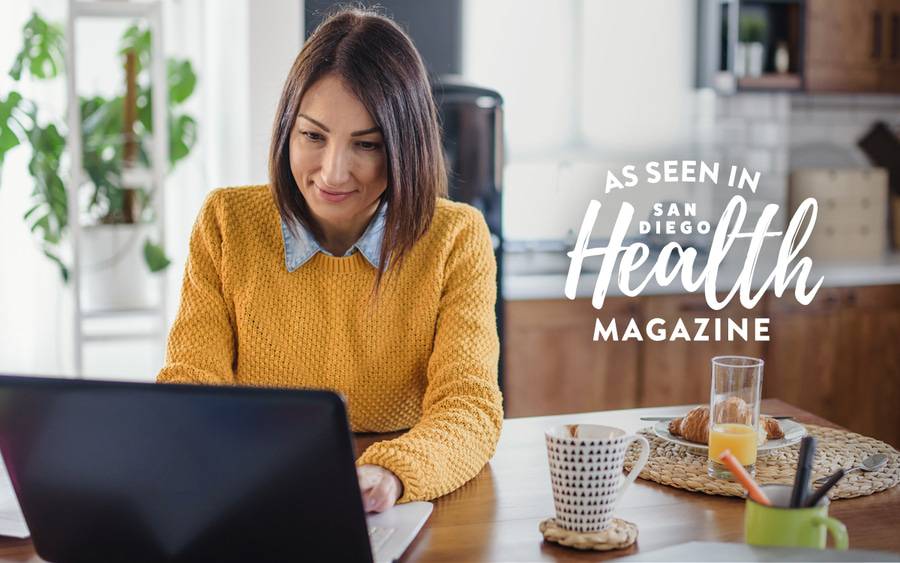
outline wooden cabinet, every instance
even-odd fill
[[[620,324],[639,314],[636,300],[625,298],[607,298],[601,311],[593,309],[589,299],[566,300],[512,301],[506,303],[504,358],[506,372],[504,394],[506,416],[515,417],[627,408],[632,408],[638,405],[637,382],[639,354],[639,342],[592,342],[596,318],[606,322],[615,317]]]
[[[814,301],[805,307],[786,295],[781,299],[770,299],[769,310],[771,332],[765,367],[763,397],[782,397],[786,401],[819,413],[831,415],[838,397],[841,350],[841,308],[845,300],[846,288],[824,288],[819,290]]]
[[[881,65],[881,92],[900,93],[900,0],[882,0],[882,9],[884,21],[884,56]]]
[[[808,0],[806,16],[806,37],[805,78],[807,90],[813,92],[900,92],[900,79],[896,75],[900,53],[900,7],[897,0],[856,0],[849,2],[842,0]]]
[[[697,27],[697,75],[699,88],[711,87],[731,92],[736,85],[738,91],[803,90],[816,93],[900,93],[900,0],[698,0]],[[763,20],[765,53],[762,75],[756,76],[738,71],[737,58],[742,51],[738,46],[749,39],[740,30],[758,27],[755,21]],[[779,45],[787,46],[789,63],[787,72],[782,73],[775,69],[775,53]]]
[[[765,342],[752,341],[752,324],[749,320],[761,315],[757,313],[763,310],[764,301],[755,309],[749,312],[741,306],[739,302],[733,301],[720,311],[711,311],[703,294],[645,296],[643,309],[646,318],[663,318],[668,328],[673,326],[681,318],[693,336],[695,329],[694,319],[700,318],[710,318],[710,325],[706,330],[706,334],[712,334],[712,324],[717,319],[748,319],[749,340],[745,341],[739,339],[732,341],[715,341],[711,336],[709,341],[646,341],[641,348],[642,375],[640,379],[639,398],[640,406],[657,406],[679,404],[703,403],[709,401],[710,359],[716,356],[727,355],[763,356]]]
[[[767,357],[765,397],[776,397],[806,409],[821,413],[835,422],[858,432],[900,445],[900,310],[900,286],[865,287],[822,290],[810,306],[802,307],[789,300],[774,300],[770,312],[773,331]]]
[[[841,400],[836,401],[835,420],[853,429],[900,446],[900,290],[895,287],[850,288],[847,294],[847,306],[842,318],[841,366],[845,371],[841,373]]]
[[[708,399],[711,357],[732,354],[762,357],[765,361],[763,396],[780,399],[852,429],[900,447],[900,285],[820,289],[811,305],[801,306],[789,295],[779,298],[769,295],[750,312],[733,303],[721,311],[710,311],[702,294],[608,298],[601,312],[593,309],[589,300],[510,301],[506,304],[505,393],[506,414],[511,417],[678,404],[705,403]],[[669,330],[679,317],[689,326],[696,317],[722,318],[769,317],[770,342],[736,340],[732,342],[661,341],[593,342],[594,321],[616,319],[621,330],[632,317],[643,327],[648,318],[663,318]]]

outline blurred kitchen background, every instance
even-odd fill
[[[766,396],[777,397],[860,431],[900,444],[900,253],[900,0],[384,0],[379,5],[410,32],[432,73],[448,136],[446,143],[455,174],[454,196],[480,206],[491,224],[502,268],[503,384],[509,417],[708,401],[709,358],[734,352],[766,359]],[[0,76],[0,125],[12,124],[0,137],[4,153],[0,195],[0,372],[152,381],[162,364],[165,336],[176,311],[189,234],[204,196],[214,187],[265,182],[268,141],[276,102],[290,63],[332,2],[292,0],[162,0],[158,27],[168,65],[170,126],[178,141],[170,143],[163,190],[155,190],[149,106],[153,46],[132,22],[146,20],[148,2],[97,2],[71,18],[68,1],[24,0],[4,4],[0,27],[0,70],[14,69],[24,41],[41,30],[31,15],[74,32],[75,92],[128,105],[123,45],[144,50],[135,58],[136,128],[144,139],[105,139],[135,171],[122,177],[158,197],[138,204],[138,228],[103,239],[78,253],[82,267],[75,273],[68,229],[54,230],[52,220],[67,216],[57,188],[35,179],[34,168],[47,165],[25,139],[33,116],[59,179],[68,181],[71,159],[47,149],[49,122],[59,123],[58,136],[67,138],[66,109],[71,99],[64,75],[42,80],[40,67]],[[641,220],[655,201],[696,202],[699,218],[715,222],[734,189],[694,184],[643,185],[604,196],[606,173],[626,165],[673,159],[734,164],[762,174],[756,194],[747,192],[752,222],[769,202],[782,206],[773,228],[783,229],[792,205],[809,195],[819,200],[819,223],[807,248],[826,284],[809,307],[770,294],[751,312],[734,303],[719,312],[709,311],[703,296],[651,285],[639,298],[623,297],[614,286],[600,312],[589,306],[596,276],[583,274],[575,302],[562,297],[568,257],[590,198],[603,201],[600,225],[611,225],[623,200],[633,203]],[[770,317],[770,342],[591,342],[594,320],[711,317]],[[106,207],[87,212],[92,194],[115,198],[116,189],[99,190],[94,185],[81,190],[79,248],[86,246]],[[104,123],[121,129],[121,115],[85,101],[81,112],[98,112],[82,126],[86,140]],[[99,270],[122,263],[129,274],[100,283]],[[702,247],[704,239],[693,234],[679,240]],[[129,304],[127,294],[137,286],[143,297]],[[10,111],[12,91],[26,100]],[[81,288],[78,305],[72,297],[75,283]],[[25,128],[13,127],[16,111]],[[60,266],[71,268],[64,283]]]

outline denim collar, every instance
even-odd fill
[[[294,236],[283,219],[281,225],[285,249],[285,261],[288,272],[292,272],[307,262],[318,252],[333,256],[330,252],[321,247],[311,232],[298,223],[297,228],[298,236]],[[358,250],[369,263],[375,268],[379,267],[384,228],[386,219],[386,204],[380,203],[375,215],[360,238],[343,256],[349,256]]]

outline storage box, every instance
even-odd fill
[[[809,239],[804,248],[803,254],[819,260],[857,260],[881,258],[888,250],[888,176],[886,171],[880,168],[862,169],[822,169],[800,169],[793,172],[790,179],[790,208],[792,214],[803,200],[810,197],[817,199],[818,213],[816,224]]]

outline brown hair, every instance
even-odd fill
[[[312,216],[291,172],[289,154],[290,137],[304,93],[318,80],[330,73],[340,77],[366,108],[383,135],[387,164],[387,188],[382,198],[388,205],[379,266],[375,282],[377,288],[388,267],[399,266],[405,254],[430,226],[438,197],[446,195],[448,182],[442,147],[439,121],[429,82],[421,57],[406,33],[392,20],[371,10],[344,8],[334,13],[323,22],[308,39],[293,64],[286,80],[277,109],[270,148],[269,167],[270,186],[282,218],[292,228],[298,222],[321,240],[321,231]]]

